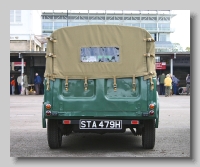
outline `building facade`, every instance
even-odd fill
[[[20,75],[22,68],[22,59],[24,63],[23,70],[28,76],[29,84],[33,84],[34,75],[37,71],[42,78],[45,70],[45,61],[46,39],[53,31],[63,27],[96,24],[120,25],[141,27],[147,30],[155,40],[156,50],[156,63],[166,63],[165,68],[157,69],[156,71],[159,76],[162,72],[171,73],[171,68],[173,65],[173,72],[179,79],[184,81],[186,74],[190,72],[190,53],[180,53],[181,50],[172,44],[170,40],[170,34],[176,30],[171,25],[171,19],[177,15],[170,10],[164,10],[160,11],[156,10],[136,11],[108,11],[110,10],[94,11],[90,10],[84,11],[71,11],[73,10],[57,11],[53,10],[51,11],[27,10],[10,10],[10,71],[16,75]],[[174,60],[173,56],[176,51],[177,56]],[[19,58],[21,54],[23,58]]]
[[[33,52],[38,52],[43,51],[45,50],[44,46],[44,42],[41,37],[42,32],[41,25],[41,16],[42,12],[39,10],[10,10],[10,52],[14,51],[14,52],[18,51],[19,53],[28,52],[26,51]],[[25,61],[24,59],[24,67],[23,71],[27,74],[29,81],[29,83],[32,83],[33,74],[37,71],[36,67],[44,69],[45,60],[41,57],[35,58],[34,57],[31,59],[35,61],[34,65],[33,67],[33,63],[27,63],[26,59]],[[11,61],[10,62],[10,69],[12,73],[16,75],[20,75],[21,70],[21,63],[17,61],[21,61],[23,59],[16,59]],[[26,69],[28,68],[29,70]]]
[[[42,34],[41,27],[41,11],[37,10],[10,10],[10,50],[13,51],[41,51],[43,48],[41,41],[37,38],[37,36]]]
[[[167,52],[174,51],[174,47],[170,40],[170,34],[174,32],[175,29],[171,27],[171,19],[176,15],[170,10],[165,10],[160,11],[156,10],[138,11],[94,11],[90,10],[81,12],[68,10],[60,12],[61,11],[53,11],[51,12],[42,12],[42,35],[48,36],[55,30],[63,27],[70,26],[88,25],[93,24],[104,24],[110,25],[108,24],[116,25],[133,26],[140,27],[145,29],[149,32],[156,42],[155,41],[156,47],[156,52]]]

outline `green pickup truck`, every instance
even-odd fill
[[[64,27],[53,32],[48,39],[46,55],[46,67],[44,75],[44,99],[42,107],[42,124],[43,128],[47,128],[47,138],[49,147],[52,149],[60,148],[62,144],[62,137],[75,133],[97,133],[101,134],[108,133],[124,133],[130,130],[134,136],[141,136],[142,147],[146,149],[153,149],[155,145],[155,128],[158,128],[159,120],[159,101],[156,89],[155,52],[155,41],[145,29],[135,27],[112,25],[86,25],[84,26]]]

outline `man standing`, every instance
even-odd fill
[[[22,76],[21,89],[21,95],[29,95],[28,84],[27,74],[26,76],[23,72]]]
[[[189,73],[186,77],[186,84],[187,92],[187,96],[190,92],[190,75]]]
[[[16,94],[15,93],[15,86],[16,84],[15,79],[13,74],[11,77],[11,82],[10,82],[12,89],[12,95]]]
[[[172,80],[169,73],[168,75],[167,73],[165,80],[164,78],[165,92],[165,97],[169,97],[170,95],[170,88],[172,84]]]
[[[40,85],[42,81],[40,76],[39,76],[37,72],[35,75],[34,83],[36,92],[36,95],[39,95],[40,93]]]
[[[165,75],[163,72],[162,75],[159,76],[160,88],[160,95],[165,95],[165,90],[164,83]]]
[[[176,95],[177,93],[177,86],[180,80],[179,79],[175,77],[175,75],[172,76],[172,81],[173,85],[172,86],[173,90],[173,94]]]
[[[18,90],[19,94],[21,94],[21,85],[22,75],[18,76],[17,78]]]

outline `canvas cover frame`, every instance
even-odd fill
[[[66,79],[83,79],[118,78],[136,77],[143,76],[145,80],[156,76],[155,63],[155,45],[154,41],[149,33],[144,29],[138,27],[134,27],[115,25],[85,25],[83,26],[65,27],[54,31],[48,39],[47,45],[46,58],[46,66],[44,76],[45,78],[54,80],[55,78]],[[84,63],[80,61],[81,47],[118,47],[119,49],[120,58],[119,62],[84,62]]]

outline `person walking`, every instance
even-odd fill
[[[177,93],[177,87],[180,80],[174,75],[172,77],[172,82],[173,94],[176,95]]]
[[[10,78],[10,95],[12,95],[12,87],[11,83],[12,79],[12,75]]]
[[[13,74],[11,77],[11,83],[10,81],[11,87],[12,95],[15,95],[15,88],[16,84],[15,79]]]
[[[169,97],[170,95],[170,88],[172,84],[172,80],[170,76],[170,74],[167,74],[165,79],[164,79],[165,93],[165,97]]]
[[[159,95],[160,93],[160,86],[159,77],[157,77],[157,91]]]
[[[28,84],[27,74],[26,76],[23,72],[22,76],[21,87],[21,95],[29,95]]]
[[[42,80],[40,76],[39,77],[38,73],[35,74],[34,82],[36,93],[36,95],[39,95],[40,93],[40,86],[42,82]]]
[[[21,75],[17,77],[17,85],[19,94],[21,94],[21,86],[22,74]]]
[[[190,93],[190,75],[189,73],[186,77],[186,83],[187,95],[191,94]]]
[[[173,94],[172,86],[173,84],[172,82],[170,88],[170,92],[169,96],[172,96]],[[169,75],[172,81],[172,74],[169,74]]]
[[[165,75],[163,72],[162,75],[159,75],[159,79],[160,91],[160,95],[165,95],[165,88],[164,83]]]

